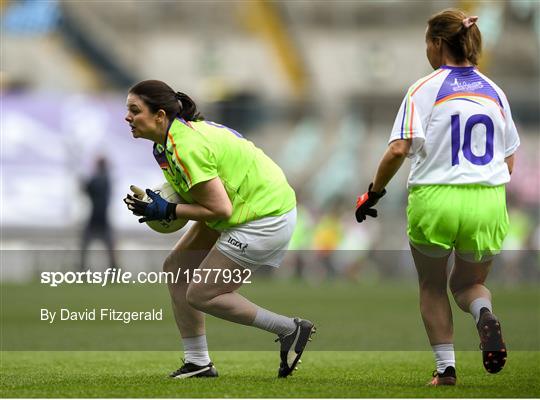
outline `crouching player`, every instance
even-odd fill
[[[204,279],[188,279],[168,284],[176,322],[182,338],[185,356],[183,365],[169,376],[175,378],[200,377],[217,377],[217,372],[209,356],[205,328],[205,313],[236,323],[256,327],[278,335],[281,361],[277,376],[286,378],[295,368],[315,328],[310,321],[277,314],[254,304],[237,292],[244,279],[226,279],[227,277],[243,275],[239,272],[265,265],[278,268],[283,259],[296,222],[296,198],[281,169],[259,149],[232,129],[203,119],[192,99],[180,92],[176,92],[163,82],[155,80],[141,81],[130,89],[127,98],[127,121],[135,138],[143,138],[154,142],[153,153],[166,179],[189,204],[171,204],[152,191],[146,190],[152,202],[146,203],[129,193],[124,201],[134,214],[142,217],[140,221],[182,218],[197,221],[180,239],[164,262],[163,270],[175,273],[181,268],[204,271]],[[190,277],[182,273],[180,277]]]

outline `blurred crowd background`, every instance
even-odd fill
[[[379,206],[379,218],[358,225],[354,218],[355,197],[366,190],[385,147],[398,107],[409,85],[432,70],[425,56],[424,33],[428,17],[447,7],[458,7],[478,16],[485,46],[480,68],[507,93],[522,142],[507,193],[511,223],[499,274],[507,281],[538,280],[540,179],[540,4],[537,0],[475,1],[279,1],[257,0],[233,1],[13,1],[1,0],[1,194],[2,249],[7,250],[80,249],[89,243],[91,249],[103,249],[108,242],[118,250],[169,249],[181,234],[161,235],[138,223],[121,201],[131,184],[152,188],[164,180],[151,154],[151,142],[133,139],[124,119],[126,88],[142,79],[159,79],[194,98],[206,118],[235,128],[271,156],[284,170],[298,197],[299,222],[291,248],[298,251],[291,261],[298,276],[304,276],[315,262],[322,276],[360,279],[370,263],[383,276],[414,275],[410,261],[384,263],[382,253],[407,249],[405,210],[408,161],[387,189],[388,193]],[[112,229],[103,242],[91,243],[92,203],[91,181],[99,181],[100,174],[110,177],[110,199],[107,215]],[[21,266],[3,264],[3,279],[20,275]]]

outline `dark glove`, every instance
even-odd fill
[[[382,197],[387,193],[385,189],[380,193],[372,191],[373,183],[369,185],[368,191],[361,196],[357,198],[356,209],[356,220],[360,223],[366,219],[366,216],[377,217],[377,210],[372,208],[378,201]]]
[[[175,211],[176,209],[176,204],[168,202],[155,192],[149,189],[146,189],[146,194],[151,200],[151,202],[147,202],[139,199],[131,194],[128,194],[124,201],[127,205],[128,209],[132,211],[134,215],[140,216],[144,217],[139,219],[139,223],[155,220],[171,220],[176,219]]]

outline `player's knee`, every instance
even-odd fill
[[[174,256],[170,253],[165,259],[163,263],[162,268],[164,272],[176,272],[179,266],[178,266]]]
[[[198,309],[198,305],[200,301],[199,295],[196,292],[192,287],[188,287],[188,289],[186,293],[186,300],[188,304],[192,307],[196,309]]]
[[[200,286],[190,285],[186,293],[186,300],[189,305],[195,309],[203,311],[205,308],[205,306],[210,299],[209,297]]]
[[[178,264],[177,258],[172,255],[174,254],[169,254],[164,261],[162,266],[162,270],[168,275],[167,280],[168,284],[174,284],[174,286],[186,286],[188,283],[187,279],[188,279],[187,275],[182,273],[178,274],[177,270],[182,267]]]
[[[474,277],[471,279],[464,280],[462,279],[451,278],[449,284],[450,291],[451,291],[454,297],[460,293],[461,292],[476,285],[483,284],[483,279],[479,278],[475,279]]]
[[[449,284],[449,288],[451,292],[454,297],[462,290],[463,286],[462,284],[454,279],[450,279]]]

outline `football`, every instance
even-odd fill
[[[184,219],[176,219],[174,220],[161,220],[147,221],[146,224],[153,230],[160,233],[172,233],[177,231],[184,227],[188,221]],[[151,189],[170,203],[182,204],[180,203],[186,204],[186,202],[174,189],[168,182],[166,182]],[[144,193],[143,201],[150,202],[153,201]]]

